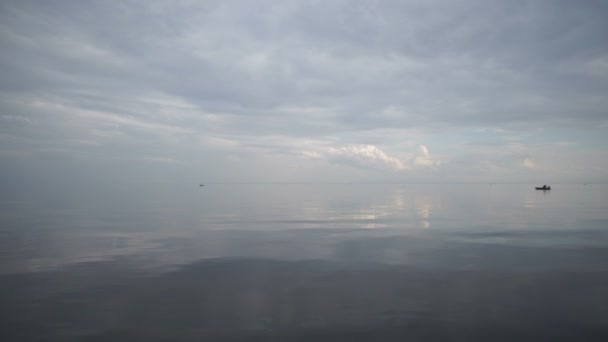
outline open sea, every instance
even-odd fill
[[[24,195],[0,201],[0,341],[608,341],[608,184],[552,184],[552,191],[536,191],[533,184],[205,184],[154,184],[146,187],[74,191],[55,196]]]

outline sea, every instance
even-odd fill
[[[0,201],[0,341],[608,341],[608,184],[551,184],[551,191],[535,190],[535,184],[360,184],[356,183],[238,184],[202,184],[155,183],[130,189],[129,183],[115,189],[71,191],[45,196],[34,194],[5,198]]]

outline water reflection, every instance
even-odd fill
[[[418,215],[420,219],[420,225],[424,228],[430,228],[430,224],[429,220],[431,215],[432,205],[432,200],[427,197],[416,198],[416,208]]]
[[[201,191],[172,196],[173,201],[139,202],[132,199],[128,202],[113,201],[109,204],[82,201],[75,205],[56,208],[45,206],[4,206],[1,210],[3,225],[0,236],[1,258],[0,272],[28,272],[59,267],[72,263],[108,260],[135,255],[144,264],[162,267],[212,257],[261,257],[286,259],[325,258],[334,254],[337,245],[352,238],[409,235],[430,227],[435,233],[471,231],[554,231],[601,227],[608,218],[606,192],[599,187],[587,188],[562,186],[550,196],[535,191],[528,186],[412,185],[346,185],[324,186],[297,185],[236,187],[237,186],[209,186]],[[387,262],[400,259],[400,251],[385,252]],[[515,243],[512,237],[501,238],[503,242]],[[145,200],[161,197],[157,196],[145,196]]]
[[[139,201],[81,202],[60,207],[30,205],[4,206],[0,211],[0,341],[163,341],[302,341],[505,340],[607,340],[608,314],[601,300],[608,278],[605,262],[608,258],[608,213],[606,188],[562,188],[548,197],[530,190],[529,186],[411,185],[262,186],[238,187],[206,185],[204,190],[190,193],[143,195]]]
[[[579,273],[570,269],[523,272],[503,267],[484,270],[450,271],[367,263],[340,263],[325,261],[283,261],[260,259],[214,259],[190,264],[172,272],[157,274],[140,273],[120,263],[87,263],[56,272],[42,273],[33,277],[26,275],[0,276],[1,324],[0,337],[4,341],[168,341],[212,340],[217,341],[398,341],[409,340],[444,341],[448,336],[450,340],[509,341],[569,340],[604,341],[608,336],[608,315],[601,301],[608,275],[605,271]],[[486,251],[485,255],[497,263],[499,257]],[[519,251],[505,250],[512,256]]]
[[[430,228],[430,219],[433,207],[437,207],[439,202],[435,194],[427,193],[428,189],[421,188],[407,189],[397,186],[394,188],[384,188],[384,192],[381,196],[375,197],[373,202],[365,203],[366,207],[362,206],[354,208],[340,216],[333,216],[335,220],[344,219],[356,222],[356,228],[394,228],[398,227],[402,229]]]
[[[551,191],[546,191],[532,190],[525,193],[524,203],[524,207],[530,209],[537,208],[539,204],[547,203],[547,197],[551,195]],[[566,187],[566,191],[570,192]]]

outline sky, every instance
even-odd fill
[[[0,181],[5,190],[50,184],[290,182],[608,182],[608,2],[600,1],[377,0],[173,1],[18,1],[0,1]]]

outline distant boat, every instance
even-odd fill
[[[541,187],[535,187],[536,190],[551,190],[551,186],[544,185]]]
[[[200,184],[200,187],[203,187],[204,185],[205,184]]]

